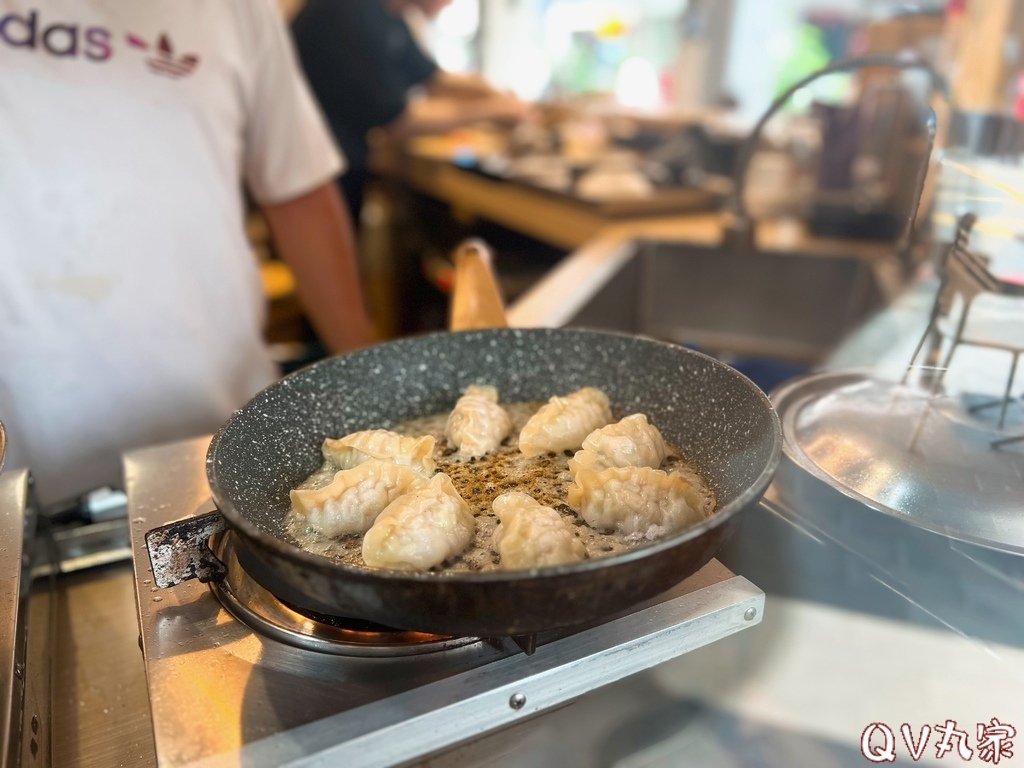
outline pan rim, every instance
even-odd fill
[[[216,452],[222,437],[232,425],[237,415],[265,392],[334,358],[318,361],[283,377],[254,395],[247,404],[237,411],[217,430],[210,443],[206,458],[206,474],[214,504],[230,526],[276,555],[318,569],[328,569],[339,578],[382,579],[395,583],[458,583],[477,584],[522,579],[558,578],[626,564],[678,546],[724,524],[742,510],[761,497],[771,482],[781,460],[782,448],[781,422],[769,396],[747,377],[736,369],[702,352],[644,335],[577,327],[554,328],[506,328],[459,331],[439,331],[393,340],[349,353],[355,355],[385,346],[410,345],[441,336],[488,335],[556,334],[560,333],[641,341],[652,346],[681,351],[700,358],[736,377],[766,406],[771,422],[771,441],[770,458],[754,480],[737,497],[703,521],[674,535],[653,541],[621,553],[565,564],[518,570],[470,571],[451,572],[407,571],[350,566],[308,551],[283,539],[265,532],[237,510],[220,486],[216,464]]]

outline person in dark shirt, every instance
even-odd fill
[[[514,119],[523,113],[522,104],[512,97],[492,90],[481,81],[445,73],[419,46],[401,15],[412,5],[431,18],[441,11],[451,0],[309,0],[292,22],[292,31],[305,74],[348,161],[348,170],[339,181],[354,220],[358,222],[368,173],[368,134],[375,129],[384,129],[394,138],[451,129],[478,120],[494,118]],[[421,86],[431,98],[413,99],[410,92]],[[456,94],[464,98],[446,98]]]

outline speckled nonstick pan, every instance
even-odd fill
[[[765,395],[741,374],[710,357],[678,346],[632,336],[575,329],[498,329],[430,335],[396,341],[314,364],[275,383],[235,414],[216,435],[207,454],[207,473],[215,503],[239,539],[239,560],[254,578],[283,599],[313,611],[368,620],[393,627],[447,634],[486,636],[527,633],[588,622],[619,611],[668,589],[709,562],[744,508],[756,503],[769,483],[780,457],[780,423]],[[472,382],[496,385],[504,402],[542,400],[589,385],[601,387],[610,397],[616,417],[644,412],[708,479],[718,497],[718,512],[698,526],[619,555],[535,570],[445,573],[409,573],[347,567],[299,548],[284,529],[289,490],[320,466],[322,439],[363,429],[392,426],[407,419],[450,409],[463,389]]]

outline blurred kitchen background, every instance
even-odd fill
[[[361,270],[376,322],[388,337],[443,328],[452,275],[450,253],[462,237],[481,236],[495,248],[497,271],[515,322],[531,326],[564,322],[622,327],[622,317],[605,323],[608,312],[631,313],[630,329],[673,339],[728,359],[765,387],[821,364],[852,331],[898,298],[950,239],[956,215],[969,210],[979,216],[975,237],[1005,255],[1016,248],[1023,181],[1019,158],[1024,139],[1024,3],[1019,0],[955,0],[911,3],[877,0],[454,0],[432,20],[414,14],[408,20],[423,46],[448,72],[473,73],[533,106],[518,123],[480,123],[439,135],[373,143],[374,175],[359,222]],[[627,303],[622,292],[584,313],[579,283],[598,280],[601,248],[625,240],[688,250],[689,256],[653,282],[665,287],[656,307],[675,294],[688,306],[671,317],[652,317],[655,296],[642,285]],[[262,260],[272,308],[268,332],[286,371],[316,359],[322,352],[303,317],[287,267],[277,261],[258,217],[249,226]],[[879,54],[916,57],[935,70],[875,67],[829,75],[795,91],[755,141],[748,141],[752,129],[777,96],[802,78],[836,61]],[[765,258],[755,264],[733,262],[737,249],[757,247]],[[752,152],[739,195],[735,187],[738,158]],[[290,17],[303,6],[297,0],[282,8]],[[920,197],[921,207],[911,233],[907,225]],[[920,173],[931,158],[923,191]],[[935,122],[934,149],[927,124]]]

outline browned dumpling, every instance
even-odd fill
[[[430,478],[436,469],[433,457],[435,438],[431,436],[417,437],[404,436],[388,430],[376,429],[356,432],[337,439],[326,439],[322,445],[323,456],[340,469],[350,469],[364,462],[372,459],[383,460],[409,467],[420,474]]]
[[[658,429],[649,423],[645,414],[633,414],[589,434],[583,442],[582,448],[568,464],[573,477],[580,468],[599,470],[611,467],[642,466],[659,468],[668,454],[669,450]]]
[[[554,396],[534,414],[522,428],[519,438],[519,448],[524,455],[530,457],[545,453],[579,449],[587,436],[596,429],[609,423],[612,418],[608,397],[598,388],[586,387],[564,397]]]
[[[321,489],[306,489],[292,490],[290,494],[293,509],[315,530],[327,536],[362,533],[368,530],[382,511],[397,498],[409,491],[427,484],[427,480],[411,468],[388,461],[368,460],[350,469],[338,471],[331,482]]]
[[[493,533],[493,548],[500,555],[502,568],[521,569],[561,564],[581,560],[587,555],[584,545],[575,535],[572,524],[555,510],[538,502],[528,494],[520,492],[509,492],[500,495],[493,500],[492,507],[501,522]]]
[[[446,427],[446,436],[449,443],[456,447],[459,454],[468,457],[479,457],[497,449],[513,427],[507,412],[498,404],[498,390],[491,386],[470,385],[458,400],[448,419]]]
[[[696,477],[645,467],[614,467],[601,470],[579,469],[568,491],[567,503],[578,511],[587,524],[599,530],[614,530],[620,533],[640,538],[653,539],[679,530],[702,520],[713,511],[714,503],[713,494]]]
[[[462,552],[469,544],[475,532],[475,520],[469,506],[462,498],[447,475],[439,473],[422,486],[396,499],[379,516],[364,537],[362,545],[363,561],[372,566],[404,570],[425,570],[438,565]]]

